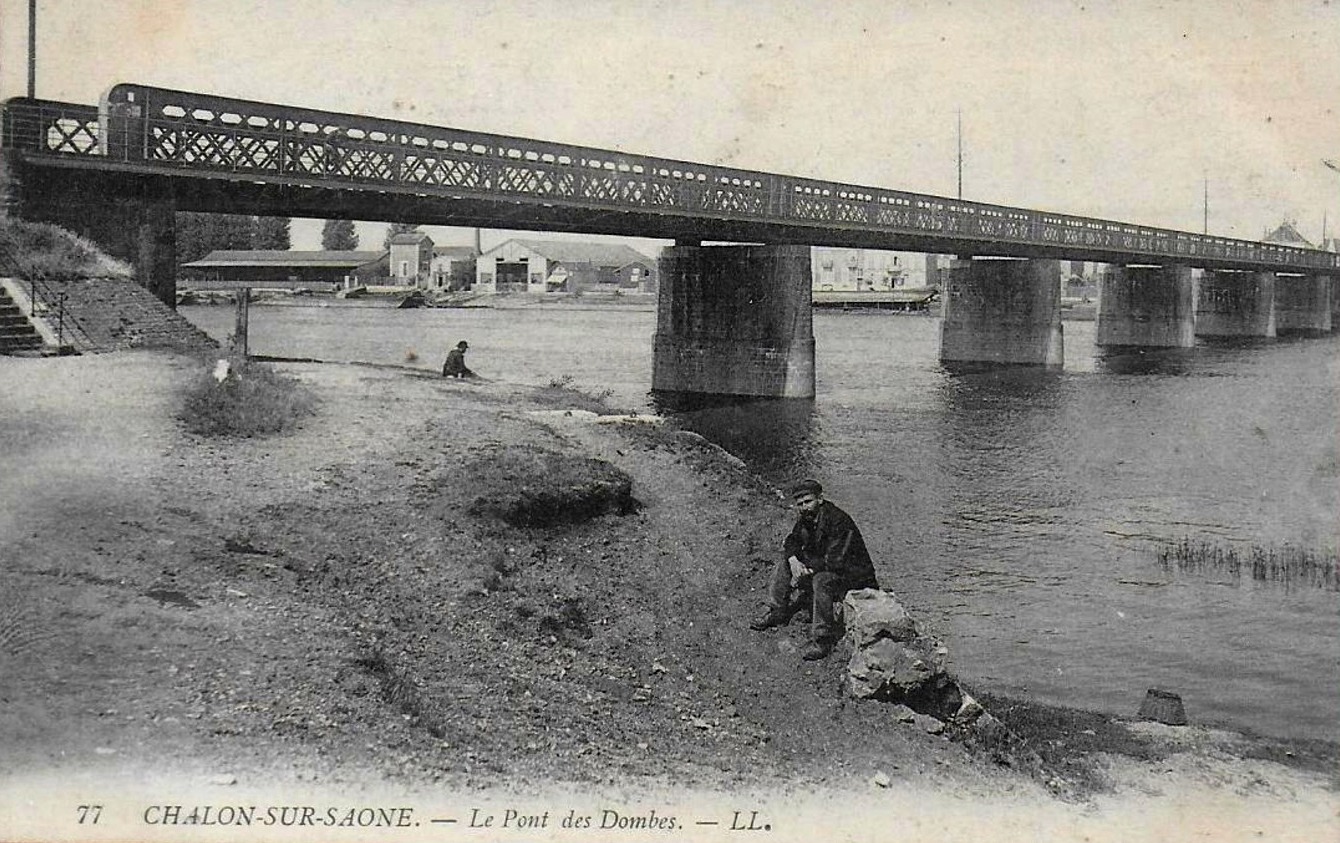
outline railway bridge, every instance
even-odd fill
[[[1063,337],[1060,316],[1060,261],[1104,262],[1097,342],[1107,345],[1190,346],[1197,336],[1274,336],[1278,332],[1330,332],[1340,256],[1332,253],[949,198],[370,117],[119,83],[95,106],[19,97],[4,102],[0,128],[8,210],[19,218],[55,222],[91,237],[134,264],[141,282],[170,304],[175,294],[175,211],[400,221],[430,224],[622,235],[674,240],[662,257],[652,388],[669,391],[805,397],[815,394],[809,245],[956,254],[944,296],[941,359],[1060,366]]]

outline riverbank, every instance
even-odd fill
[[[1319,839],[1336,830],[1336,746],[1131,722],[1002,699],[991,709],[1026,741],[1028,752],[1010,758],[896,722],[883,707],[844,699],[837,659],[815,665],[799,661],[800,628],[762,636],[745,625],[760,605],[766,569],[790,517],[773,491],[703,439],[645,422],[594,422],[599,402],[566,389],[446,380],[406,368],[280,363],[317,396],[318,414],[293,433],[270,439],[208,440],[186,434],[174,418],[180,388],[199,372],[199,361],[166,353],[130,352],[80,358],[1,359],[3,447],[0,453],[0,628],[7,642],[0,739],[6,755],[0,828],[9,839],[80,837],[73,806],[112,793],[132,837],[146,805],[321,799],[332,805],[383,797],[421,806],[419,836],[456,839],[465,829],[428,826],[426,810],[466,823],[469,805],[588,808],[598,824],[604,805],[629,814],[674,811],[692,839],[711,836],[740,809],[770,816],[778,839],[811,839],[819,831],[887,839],[1009,839],[1017,833],[1061,839]],[[595,466],[627,478],[639,506],[574,523],[516,527],[498,515],[531,479],[582,476]],[[820,813],[835,798],[852,810]]]

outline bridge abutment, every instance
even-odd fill
[[[171,190],[146,181],[128,193],[123,186],[114,188],[95,178],[57,185],[49,183],[61,175],[24,166],[10,159],[4,162],[0,183],[3,187],[2,203],[7,214],[24,221],[57,225],[91,241],[108,254],[131,265],[137,281],[170,307],[176,307],[176,202]]]
[[[1063,331],[1060,306],[1061,268],[1058,260],[961,259],[952,262],[944,298],[940,343],[940,359],[944,362],[987,362],[1060,367],[1063,361]]]
[[[1276,336],[1276,313],[1275,309],[1276,275],[1272,272],[1223,270],[1206,270],[1201,279],[1197,298],[1195,330],[1198,336],[1213,337],[1251,337],[1272,338]]]
[[[678,244],[663,250],[659,263],[658,317],[654,346],[652,389],[656,391],[751,396],[811,398],[815,395],[815,351],[812,324],[810,248],[803,246],[707,246]]]
[[[1191,267],[1180,265],[1151,266],[1135,265],[1109,265],[1100,279],[1095,345],[1103,346],[1193,347],[1195,339],[1195,315]]]
[[[1290,334],[1316,335],[1329,333],[1333,326],[1332,277],[1320,275],[1281,275],[1277,277],[1275,295],[1276,330],[1279,335]]]

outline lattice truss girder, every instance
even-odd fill
[[[758,215],[763,213],[766,208],[764,198],[756,193],[740,191],[722,187],[714,187],[705,191],[703,195],[703,205],[704,209],[723,212]]]
[[[404,177],[406,181],[418,184],[457,187],[480,190],[488,189],[490,184],[486,169],[480,162],[440,157],[434,157],[410,154],[405,159]]]
[[[812,198],[804,196],[797,196],[793,203],[793,213],[795,217],[805,220],[824,221],[830,221],[834,219],[832,204],[825,200]]]

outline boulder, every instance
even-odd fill
[[[872,698],[896,702],[918,695],[945,673],[944,665],[933,647],[925,640],[902,642],[883,637],[864,646],[856,646],[848,666],[848,681],[851,694],[859,699]]]
[[[916,712],[944,720],[954,719],[963,714],[968,722],[980,714],[980,707],[963,693],[947,670],[948,650],[931,636],[921,634],[913,620],[892,592],[874,589],[848,592],[843,605],[844,626],[853,648],[846,675],[847,691],[857,699],[872,699],[905,705]]]
[[[847,634],[858,649],[885,638],[900,642],[912,641],[918,638],[919,632],[914,621],[891,592],[875,589],[861,589],[848,592],[844,599],[842,612]]]

